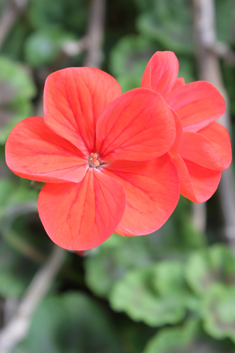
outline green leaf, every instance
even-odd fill
[[[14,24],[7,36],[7,40],[5,40],[1,49],[2,55],[9,58],[9,59],[16,60],[22,60],[24,44],[27,37],[31,31],[28,21],[25,21],[25,18],[20,16],[20,19],[16,20]]]
[[[38,196],[38,193],[34,190],[30,188],[30,186],[29,181],[25,181],[21,180],[20,181],[19,183],[14,183],[13,181],[6,179],[1,179],[0,182],[0,218],[14,206],[22,203],[26,201],[36,201]]]
[[[194,291],[199,295],[204,296],[207,291],[215,284],[221,283],[230,286],[235,286],[235,260],[234,256],[228,247],[221,245],[216,245],[207,250],[203,251],[193,254],[190,258],[188,263],[186,267],[186,277],[189,284]]]
[[[186,284],[184,280],[184,266],[180,262],[172,261],[164,261],[166,262],[159,263],[154,269],[154,283],[157,289],[161,295],[168,295],[172,292],[173,287],[174,289],[174,295],[177,294],[182,294],[186,289]]]
[[[50,27],[36,32],[35,32],[29,36],[25,44],[25,58],[28,63],[33,67],[38,67],[49,64],[57,58],[61,50],[61,48],[65,41],[74,39],[74,36],[64,31],[57,27]]]
[[[149,342],[142,353],[197,353],[200,352],[193,349],[192,343],[197,337],[200,331],[198,322],[194,321],[189,321],[185,326],[177,328],[171,328],[165,329],[156,334]]]
[[[202,314],[203,312],[204,326],[206,332],[215,338],[220,339],[228,337],[232,339],[235,343],[235,288],[229,288],[221,285],[217,285],[212,287],[205,297],[204,300]]]
[[[18,183],[14,183],[13,181],[1,179],[0,182],[0,214],[1,234],[4,239],[14,250],[36,261],[43,261],[43,256],[49,252],[51,248],[51,242],[45,232],[37,214],[37,202],[38,192],[31,188],[29,180],[17,179]]]
[[[134,0],[134,1],[136,5],[140,10],[141,11],[146,11],[150,9],[153,9],[154,4],[153,0],[144,0],[146,1],[138,0]]]
[[[234,345],[229,342],[223,342],[221,343],[210,338],[202,332],[201,325],[195,319],[189,319],[183,326],[163,329],[157,332],[155,336],[150,339],[142,353],[197,353],[201,352],[206,353],[219,353],[223,352],[230,353],[235,353]]]
[[[122,88],[124,92],[126,91],[140,86],[143,73],[148,61],[155,51],[154,46],[146,38],[139,36],[133,35],[129,35],[120,40],[114,48],[111,53],[110,63],[110,67],[112,74],[116,77]]]
[[[137,21],[137,27],[141,35],[143,35],[149,39],[156,41],[166,49],[179,53],[186,54],[193,53],[192,20],[192,16],[191,3],[187,0],[166,0],[164,1],[157,1],[150,7],[148,11],[141,13]]]
[[[85,276],[87,285],[97,294],[104,297],[108,296],[114,284],[127,273],[128,270],[138,268],[145,266],[151,262],[151,254],[149,251],[148,239],[145,237],[125,238],[115,234],[113,234],[106,242],[93,251],[91,251],[85,259]]]
[[[172,294],[174,290],[173,287],[170,295],[161,295],[155,290],[154,283],[154,272],[155,266],[151,266],[143,270],[137,270],[129,273],[114,286],[110,296],[110,302],[113,309],[119,311],[125,311],[134,321],[142,321],[151,326],[160,326],[166,324],[173,324],[182,320],[185,314],[185,304],[183,299]]]
[[[23,65],[19,63],[2,56],[0,56],[0,68],[1,66],[0,74],[0,78],[1,88],[3,91],[5,84],[5,89],[9,90],[12,97],[10,101],[14,101],[19,98],[30,99],[36,94],[36,88],[34,83],[29,73]],[[1,103],[1,97],[0,99],[0,105]],[[8,94],[9,96],[9,91]]]
[[[28,336],[17,348],[13,350],[13,353],[18,353],[22,352],[27,353],[39,353],[43,352],[58,353],[85,353],[89,352],[104,353],[120,353],[119,344],[115,336],[109,317],[100,305],[85,295],[80,293],[71,292],[58,296],[53,296],[44,300],[40,305],[33,317]]]
[[[182,77],[184,78],[186,83],[189,83],[197,80],[197,76],[195,74],[195,68],[194,61],[189,57],[181,55],[182,56],[178,56],[179,64],[179,70],[178,77]]]
[[[0,238],[0,295],[5,298],[17,298],[21,296],[24,292],[28,286],[33,276],[36,271],[37,267],[32,261],[24,257],[23,257],[13,250],[5,240]]]
[[[25,118],[26,118],[31,115],[32,111],[32,103],[25,99],[20,97],[14,101],[9,103],[5,109],[1,110],[0,111],[1,118],[0,125],[0,144],[5,144],[6,140],[14,126]]]
[[[96,249],[89,252],[85,259],[85,274],[86,282],[90,289],[100,296],[108,297],[111,290],[116,281],[124,277],[128,271],[145,267],[149,264],[153,264],[157,261],[167,258],[177,259],[184,258],[193,250],[203,248],[205,243],[204,237],[193,229],[192,225],[189,218],[189,201],[183,198],[181,198],[176,210],[166,224],[155,233],[141,237],[121,237],[115,234],[102,244]]]
[[[184,197],[180,197],[180,199],[176,209],[168,221],[156,232],[151,235],[149,239],[151,243],[150,249],[152,249],[153,253],[158,255],[160,259],[170,258],[175,259],[185,259],[193,250],[205,248],[206,245],[205,236],[195,230],[192,224],[190,216],[191,208],[191,202]]]
[[[29,19],[33,28],[40,29],[44,29],[51,26],[62,26],[66,30],[70,31],[74,31],[78,35],[84,33],[86,29],[88,14],[88,4],[87,0],[49,0],[34,0],[30,2],[29,11]]]
[[[232,38],[233,15],[233,11],[231,11],[231,5],[232,5],[230,0],[217,0],[215,1],[216,9],[216,20],[217,34],[218,40],[224,42],[228,44],[231,42]]]
[[[162,297],[169,298],[173,297],[177,298],[179,302],[182,306],[193,310],[197,310],[200,304],[197,298],[193,295],[188,286],[186,282],[184,274],[185,270],[185,264],[175,261],[165,261],[160,263],[154,267],[153,272],[153,284],[157,291]]]
[[[15,189],[15,184],[9,180],[7,179],[1,179],[0,182],[0,215],[3,211],[4,213],[5,206],[6,208],[8,201],[9,203],[9,198],[12,193]]]
[[[24,66],[7,58],[0,56],[0,65],[1,69],[0,74],[0,143],[4,144],[12,128],[20,121],[30,115],[32,110],[31,99],[36,93],[36,88],[32,79],[29,73]]]

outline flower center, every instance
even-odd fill
[[[97,153],[91,153],[90,157],[89,155],[88,157],[88,161],[89,167],[94,168],[96,168],[100,166],[102,162],[101,161],[99,157],[99,154]]]

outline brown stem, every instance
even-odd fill
[[[87,37],[89,42],[86,56],[85,61],[85,66],[94,67],[100,68],[101,63],[103,58],[102,49],[101,51],[104,35],[104,29],[105,7],[105,0],[90,0],[90,9],[88,25]]]
[[[61,267],[63,262],[64,256],[64,250],[56,246],[54,246],[53,250],[48,260],[42,268],[37,272],[23,298],[21,302],[18,307],[17,311],[15,315],[11,320],[3,329],[0,333],[0,353],[10,353],[13,349],[27,334],[32,316],[35,310],[41,301],[48,291],[54,278]]]
[[[227,128],[231,136],[231,119],[229,113],[228,106],[229,106],[226,92],[224,88],[218,58],[216,52],[210,49],[216,46],[215,14],[215,5],[214,0],[194,0],[194,11],[195,17],[194,21],[195,25],[195,31],[198,65],[200,78],[208,81],[218,88],[218,89],[224,97],[227,104],[227,111],[218,121]],[[232,168],[231,166],[230,168],[223,172],[219,189],[219,194],[224,221],[224,233],[233,250],[235,251],[235,202],[234,179]]]
[[[1,48],[8,35],[16,20],[21,14],[26,6],[27,2],[27,0],[13,0],[11,1],[9,0],[6,5],[5,9],[4,9],[0,18],[0,48]]]

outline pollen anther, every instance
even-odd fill
[[[97,153],[91,153],[89,157],[88,156],[88,161],[89,167],[94,168],[99,167],[101,165],[101,161],[99,157],[99,154]]]

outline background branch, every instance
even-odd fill
[[[104,30],[105,8],[105,0],[91,0],[90,4],[90,8],[88,24],[87,39],[88,37],[88,48],[84,64],[86,66],[99,68],[103,59],[102,48],[101,50],[104,36]]]
[[[11,0],[13,1],[8,0],[6,5],[5,9],[4,9],[0,18],[0,48],[1,48],[8,35],[16,20],[21,14],[25,8],[27,4],[27,0]]]
[[[210,49],[218,47],[216,40],[215,19],[215,5],[214,0],[194,0],[194,15],[196,47],[197,49],[196,53],[197,57],[200,79],[211,82],[221,93],[224,97],[226,102],[227,110],[226,112],[218,121],[227,128],[231,135],[231,120],[229,114],[229,104],[227,95],[223,85],[222,77],[217,52]],[[235,202],[234,179],[232,169],[231,167],[223,172],[219,188],[219,194],[222,213],[223,211],[224,225],[224,234],[235,253]]]
[[[70,41],[66,41],[62,47],[62,51],[63,51],[65,55],[70,56],[74,56],[79,54],[88,48],[89,40],[87,36],[85,36],[85,37],[79,40]]]
[[[30,325],[32,315],[39,304],[48,291],[54,278],[60,269],[62,265],[64,257],[64,250],[56,246],[54,246],[53,250],[48,260],[45,265],[41,268],[35,276],[31,283],[20,304],[19,305],[16,313],[12,319],[3,329],[0,333],[0,353],[10,353],[15,346],[26,336]]]

